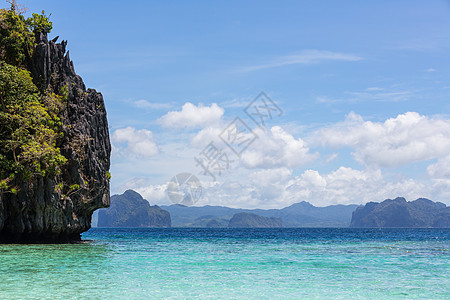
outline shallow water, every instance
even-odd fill
[[[180,228],[158,229],[111,229],[93,228],[82,236],[92,242],[85,244],[55,245],[0,245],[0,298],[22,299],[27,298],[67,299],[84,298],[167,298],[171,299],[194,298],[272,299],[276,298],[337,299],[373,298],[382,299],[412,299],[417,298],[450,299],[450,229],[269,229],[196,229]]]

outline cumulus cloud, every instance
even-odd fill
[[[450,181],[450,155],[447,155],[447,156],[440,158],[436,163],[432,164],[427,167],[427,171],[429,176],[434,179],[449,179]]]
[[[201,128],[215,124],[219,122],[222,117],[224,113],[224,109],[219,106],[215,103],[209,106],[205,106],[201,104],[197,105],[197,106],[187,101],[182,107],[181,111],[171,111],[169,112],[158,120],[160,124],[164,126],[164,127],[176,129],[183,128]]]
[[[150,184],[148,178],[133,178],[122,185],[117,189],[117,193],[121,194],[127,190],[131,189],[137,192],[152,205],[157,204],[161,205],[164,204],[172,204],[167,194],[167,189],[168,183],[160,184]]]
[[[364,121],[362,117],[354,113],[350,113],[347,117],[345,121],[320,130],[315,133],[315,142],[337,148],[342,147],[350,147],[354,149],[353,154],[356,160],[366,165],[380,167],[392,167],[429,159],[438,158],[450,154],[450,120],[446,119],[425,117],[415,112],[408,112],[389,119],[384,122],[378,122]]]
[[[223,128],[209,126],[205,128],[204,128],[197,133],[191,140],[190,144],[194,147],[204,147],[210,143],[210,142],[214,142],[216,144],[221,144],[222,142],[219,136],[223,130]]]
[[[118,129],[114,131],[111,137],[111,140],[113,144],[113,150],[116,154],[125,155],[125,156],[130,154],[139,157],[150,157],[160,153],[156,144],[153,140],[153,135],[151,131],[145,129],[137,130],[132,127],[125,127],[127,128]]]
[[[348,167],[340,167],[328,173],[322,173],[316,170],[308,169],[297,175],[289,168],[282,167],[278,168],[253,171],[248,170],[244,176],[231,176],[216,182],[202,182],[203,192],[201,199],[195,204],[199,206],[208,205],[219,205],[246,208],[282,208],[303,201],[307,201],[317,206],[324,206],[336,204],[364,204],[370,201],[380,202],[386,199],[401,196],[411,200],[423,197],[449,204],[448,200],[450,196],[450,179],[438,179],[430,181],[422,179],[407,178],[399,176],[394,178],[387,176],[379,169],[368,168],[359,170]],[[151,185],[146,184],[130,185],[152,203],[165,204],[169,201],[166,192],[167,184]]]
[[[156,203],[160,203],[158,204],[164,203],[171,204],[167,194],[167,184],[162,184],[160,185],[149,185],[137,188],[136,191],[139,193],[153,205]]]
[[[305,170],[300,176],[290,176],[276,184],[279,192],[273,203],[279,203],[285,206],[302,201],[307,201],[317,206],[323,206],[335,204],[363,204],[370,201],[380,202],[388,198],[394,198],[398,196],[403,196],[409,199],[415,199],[421,197],[430,197],[432,194],[432,188],[426,184],[409,178],[402,178],[392,181],[385,178],[379,169],[370,169],[358,170],[347,167],[341,167],[336,170],[326,174],[322,174],[316,170]]]
[[[269,131],[265,132],[261,129],[256,129],[255,132],[258,136],[254,143],[250,145],[248,149],[243,152],[241,156],[241,161],[244,166],[248,168],[272,168],[287,167],[292,168],[302,166],[318,157],[318,153],[310,153],[310,150],[306,143],[300,138],[297,139],[278,126],[274,126]]]

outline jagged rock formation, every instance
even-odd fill
[[[450,227],[450,208],[444,204],[439,202],[434,202],[430,200],[423,198],[408,202],[403,197],[399,197],[393,200],[388,199],[380,203],[370,202],[364,206],[357,208],[353,214],[350,227],[436,227]]]
[[[37,177],[28,182],[18,177],[14,183],[19,189],[17,194],[6,193],[0,195],[0,242],[63,242],[79,240],[81,233],[89,229],[93,210],[109,206],[109,179],[107,175],[110,165],[110,154],[111,150],[105,106],[102,95],[92,89],[86,89],[82,79],[75,72],[73,64],[66,49],[67,42],[56,43],[57,38],[48,42],[46,33],[37,33],[36,38],[37,45],[29,62],[28,69],[31,73],[35,84],[42,92],[46,91],[60,93],[61,89],[66,89],[67,95],[61,115],[64,136],[57,145],[67,160],[60,175],[52,177]]]
[[[171,227],[171,220],[169,212],[166,211],[157,206],[151,206],[147,200],[143,199],[141,195],[132,190],[128,190],[121,195],[115,195],[111,197],[111,206],[108,208],[99,210],[98,219],[98,227]]]
[[[233,216],[230,220],[228,226],[230,228],[265,228],[282,227],[282,218],[266,217],[260,216],[252,213],[248,213],[242,212],[243,213],[238,213]]]

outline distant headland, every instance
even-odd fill
[[[407,202],[405,198],[399,197],[392,200],[388,199],[380,203],[370,202],[362,207],[358,207],[353,214],[350,227],[395,227],[418,228],[429,228],[433,227],[442,228],[450,228],[450,208],[443,203],[435,202],[425,198],[420,198],[414,201]]]
[[[200,207],[175,204],[168,206],[150,206],[136,191],[128,190],[124,194],[112,196],[112,203],[110,208],[101,210],[98,214],[98,227],[167,227],[168,221],[160,216],[167,215],[172,227],[223,228],[264,228],[287,227],[291,228],[302,227],[428,227],[450,227],[450,208],[441,203],[422,198],[409,202],[402,198],[397,198],[393,200],[386,200],[380,203],[370,202],[365,205],[334,205],[323,207],[317,207],[307,202],[303,201],[281,209],[242,209],[219,206],[206,206]]]

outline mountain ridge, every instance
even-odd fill
[[[323,207],[317,207],[305,201],[290,205],[281,209],[254,209],[232,208],[224,206],[216,206],[206,205],[201,207],[195,206],[186,206],[175,204],[168,206],[160,206],[171,214],[172,222],[172,227],[205,227],[208,222],[215,220],[214,225],[222,224],[222,227],[226,227],[226,225],[233,216],[237,213],[252,213],[263,217],[282,218],[284,227],[348,227],[350,223],[352,213],[359,205],[334,205]],[[209,215],[209,219],[204,217]]]

